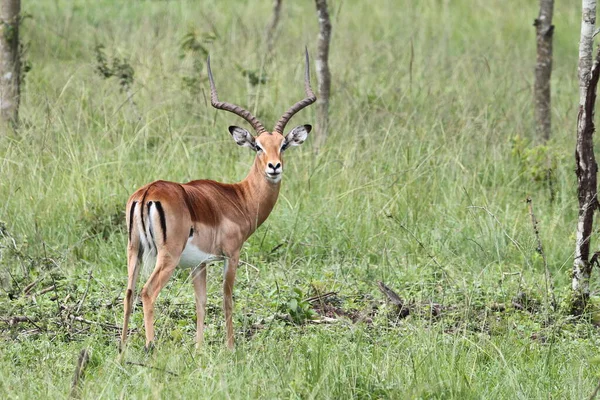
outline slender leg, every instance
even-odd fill
[[[164,287],[173,273],[175,268],[179,262],[179,258],[173,258],[170,254],[159,250],[155,268],[142,290],[141,294],[144,314],[144,321],[146,337],[146,349],[150,349],[149,348],[154,339],[154,304],[160,292]]]
[[[119,347],[120,354],[125,348],[128,332],[128,327],[129,321],[132,311],[133,300],[135,288],[139,271],[140,263],[138,257],[138,247],[129,243],[127,252],[128,262],[128,282],[124,302],[124,319],[121,340]]]
[[[200,348],[202,344],[204,335],[204,330],[205,310],[207,302],[207,293],[206,289],[207,275],[206,264],[200,264],[192,273],[192,280],[195,292],[195,296],[197,316],[196,348]]]
[[[224,301],[224,308],[226,327],[226,342],[229,349],[234,349],[234,338],[232,314],[233,306],[232,296],[234,284],[239,258],[239,254],[235,254],[225,261],[224,281],[223,285]]]

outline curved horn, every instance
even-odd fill
[[[316,101],[316,97],[313,92],[310,86],[310,80],[309,57],[308,52],[305,47],[305,86],[306,98],[298,102],[288,109],[288,110],[280,119],[275,126],[274,131],[283,134],[283,130],[290,119],[298,112],[309,105]]]
[[[228,111],[241,117],[245,119],[255,130],[259,135],[266,130],[259,120],[248,111],[236,105],[229,103],[225,102],[221,102],[218,100],[216,88],[214,82],[212,73],[210,65],[210,56],[208,56],[207,61],[207,69],[211,90],[211,103],[213,107],[219,109],[223,110]]]

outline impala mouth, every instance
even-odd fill
[[[281,172],[276,172],[272,173],[270,172],[266,172],[266,176],[269,180],[273,181],[277,181],[281,179]]]

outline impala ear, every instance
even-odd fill
[[[285,138],[281,149],[282,151],[286,149],[291,146],[298,146],[302,144],[306,139],[309,133],[312,129],[312,125],[301,125],[294,128],[287,134]]]
[[[235,126],[229,126],[229,130],[235,142],[240,146],[244,147],[248,147],[256,151],[256,146],[255,139],[246,129]]]

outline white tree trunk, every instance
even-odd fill
[[[596,18],[596,0],[582,0],[582,18],[579,51],[579,67],[578,72],[579,76],[580,100],[579,105],[584,106],[589,82],[591,76],[591,72],[593,55],[593,36]]]
[[[2,121],[2,129],[5,130],[8,126],[16,124],[18,120],[20,68],[19,43],[19,26],[20,0],[1,0],[0,5],[0,117]]]
[[[579,214],[577,227],[572,280],[572,288],[574,292],[574,311],[579,312],[586,304],[590,293],[589,282],[592,266],[590,262],[590,240],[593,224],[593,214],[598,205],[597,196],[597,166],[593,146],[593,135],[594,131],[593,114],[596,96],[596,89],[600,71],[598,58],[592,69],[593,37],[596,15],[596,0],[582,0],[582,19],[579,52],[579,77],[580,97],[577,127],[576,162],[576,172],[578,183]]]

